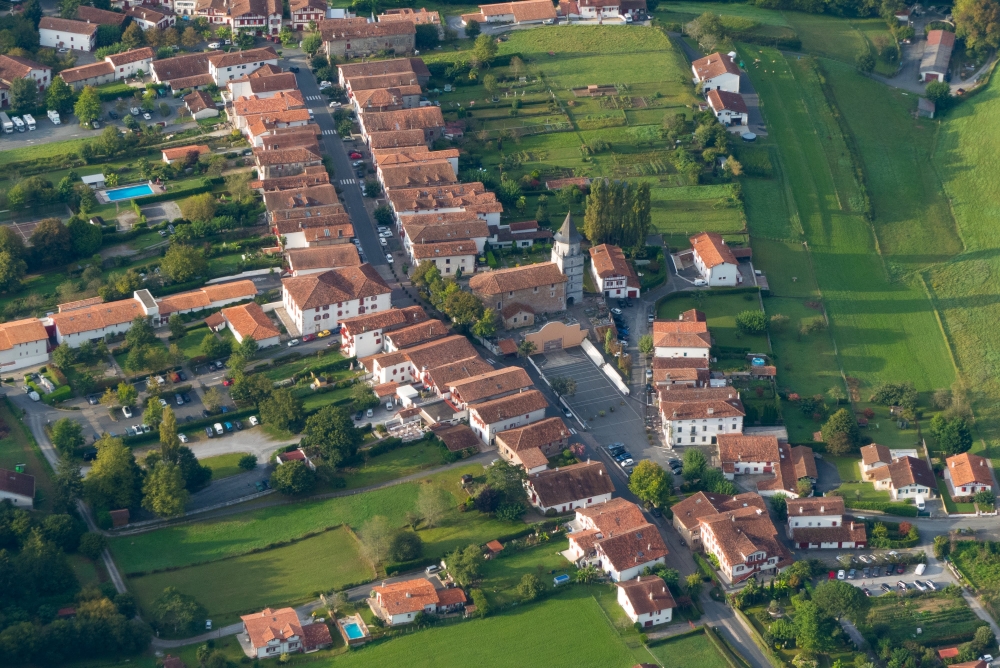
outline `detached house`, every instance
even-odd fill
[[[35,481],[34,476],[0,468],[0,502],[9,500],[15,507],[29,510],[33,508],[33,502],[35,494]]]
[[[528,494],[529,502],[543,513],[551,511],[561,514],[605,502],[610,500],[614,491],[614,485],[601,462],[588,462],[542,471],[530,475],[525,484]]]
[[[575,529],[569,536],[570,546],[565,555],[579,566],[594,565],[607,574],[612,581],[621,582],[633,579],[645,568],[664,562],[668,551],[656,527],[648,522],[637,505],[616,497],[608,501],[577,510],[577,515],[574,521]]]
[[[560,417],[544,419],[526,426],[503,431],[496,435],[497,452],[509,463],[523,467],[530,474],[538,473],[547,469],[549,457],[557,455],[568,446],[570,434],[569,429]]]
[[[500,432],[536,422],[544,418],[548,403],[540,391],[532,389],[527,391],[493,400],[475,404],[470,404],[468,408],[470,425],[482,441],[489,445],[494,444],[495,437]]]
[[[48,348],[49,336],[41,322],[36,317],[20,320],[0,323],[0,369],[6,372],[46,363],[49,358]]]
[[[485,306],[503,312],[506,307],[514,304],[527,306],[532,314],[564,311],[566,307],[566,288],[567,278],[554,263],[548,262],[486,272],[477,273],[470,281],[469,287]]]
[[[701,358],[708,359],[712,343],[705,316],[702,312],[693,309],[682,313],[677,321],[661,320],[654,320],[652,333],[655,358]]]
[[[727,91],[714,89],[709,91],[706,97],[709,106],[718,120],[726,126],[739,125],[746,126],[748,122],[748,109],[742,96],[738,93],[732,93]]]
[[[738,392],[732,388],[672,388],[668,386],[659,388],[659,405],[665,439],[668,445],[681,444],[713,444],[717,442],[717,436],[724,434],[742,434],[745,411]]]
[[[312,652],[332,645],[332,638],[328,627],[323,623],[301,623],[292,607],[275,610],[266,607],[262,612],[242,616],[243,630],[254,653],[257,658],[266,658],[279,657],[284,654],[302,652]]]
[[[607,243],[590,248],[591,262],[591,271],[595,284],[600,292],[606,297],[615,298],[638,298],[640,294],[640,283],[637,275],[619,247]]]
[[[34,81],[40,91],[44,91],[51,83],[52,75],[52,68],[29,59],[18,56],[0,55],[0,87],[3,91],[3,95],[7,94],[12,81],[19,78],[30,79]]]
[[[696,85],[701,84],[703,91],[716,90],[721,90],[733,93],[740,93],[740,70],[732,55],[717,52],[696,60],[692,64],[693,80]]]
[[[469,21],[475,21],[481,24],[507,24],[522,25],[542,23],[551,23],[558,17],[555,7],[550,0],[522,0],[520,1],[483,5],[479,5],[479,13],[465,14],[461,16],[462,26],[467,25]]]
[[[415,25],[407,21],[398,21],[379,23],[355,22],[348,19],[320,21],[319,26],[324,44],[325,51],[329,57],[348,58],[368,55],[384,51],[399,54],[413,52],[415,44]]]
[[[906,499],[914,499],[918,501],[935,496],[937,487],[934,475],[925,460],[907,456],[894,459],[888,466],[876,468],[872,473],[875,489],[888,490],[893,500]]]
[[[698,270],[709,286],[735,286],[743,281],[738,268],[738,261],[721,236],[715,233],[705,232],[689,238],[692,245],[694,263]]]
[[[720,565],[719,572],[728,583],[741,582],[758,573],[775,575],[793,562],[792,556],[781,542],[766,510],[759,507],[750,506],[731,510],[700,519],[700,532],[705,552],[715,556]]]
[[[717,438],[722,471],[727,479],[732,480],[735,475],[750,474],[768,474],[773,473],[778,465],[780,457],[778,439],[772,435],[756,436],[737,434],[720,434]]]
[[[256,302],[221,309],[221,314],[238,343],[247,338],[253,338],[257,343],[259,348],[263,348],[278,345],[280,341],[280,332]]]
[[[991,490],[993,486],[993,471],[988,459],[966,452],[946,459],[946,465],[944,477],[948,484],[949,491],[953,498],[971,497],[981,491]]]
[[[853,517],[845,515],[845,506],[843,497],[833,497],[813,498],[788,500],[787,505],[788,526],[787,533],[798,549],[863,549],[867,546],[866,525],[862,522],[855,522]]]
[[[98,24],[47,16],[43,16],[38,25],[40,47],[67,48],[73,50],[90,51],[94,49]]]
[[[740,508],[754,507],[767,511],[764,499],[760,495],[752,493],[746,493],[730,496],[698,491],[670,508],[673,514],[673,526],[693,549],[701,549],[701,518],[714,516],[719,513]]]
[[[872,480],[875,470],[881,467],[888,466],[892,461],[892,457],[889,448],[878,444],[872,443],[861,448],[860,451],[862,458],[860,463],[861,467],[862,476],[864,480]]]
[[[657,576],[640,576],[633,580],[617,583],[618,603],[632,622],[646,628],[662,624],[669,623],[672,619],[672,610],[676,604],[663,579]]]
[[[462,589],[456,588],[436,589],[431,582],[423,578],[384,584],[372,589],[372,596],[368,600],[369,607],[374,614],[390,626],[395,626],[413,622],[417,614],[442,614],[463,608],[467,599]]]

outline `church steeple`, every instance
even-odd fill
[[[580,244],[583,237],[578,232],[572,219],[571,213],[568,212],[561,228],[553,237],[553,245],[551,253],[551,261],[555,263],[568,280],[566,288],[567,305],[581,302],[583,298],[583,282],[584,258],[581,253]]]
[[[582,237],[578,232],[572,219],[571,212],[568,211],[563,224],[559,231],[554,236],[554,241],[571,244],[580,244]]]

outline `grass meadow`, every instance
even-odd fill
[[[753,336],[741,335],[737,330],[734,316],[743,311],[760,309],[757,294],[733,294],[713,295],[710,291],[704,298],[684,297],[665,301],[660,304],[657,317],[661,319],[675,320],[682,313],[693,308],[705,313],[708,326],[717,345],[727,347],[749,348],[755,351],[767,351],[768,345],[766,336]],[[752,297],[747,301],[746,296]]]
[[[229,477],[244,472],[238,465],[239,460],[246,453],[240,452],[236,452],[210,457],[200,460],[200,464],[207,466],[212,469],[212,480],[215,481]]]
[[[212,520],[169,527],[155,531],[110,540],[111,548],[121,570],[127,574],[194,565],[247,554],[275,543],[290,541],[343,523],[356,530],[374,515],[384,516],[395,526],[402,526],[407,511],[414,511],[420,484],[431,484],[451,495],[454,506],[458,505],[460,491],[459,480],[464,473],[476,474],[482,470],[479,465],[470,465],[427,477],[419,482],[406,483],[360,494],[260,509]],[[440,526],[420,531],[425,544],[425,555],[433,557],[474,542],[485,542],[524,525],[519,522],[504,522],[473,513],[459,513],[457,508],[449,512]]]
[[[240,615],[264,608],[300,604],[312,599],[317,591],[326,591],[372,580],[375,576],[374,570],[360,554],[357,540],[347,528],[338,528],[280,548],[190,567],[129,579],[129,589],[135,593],[141,607],[146,608],[168,587],[172,586],[193,597],[206,608],[215,625],[220,626],[236,622]]]
[[[7,402],[0,403],[0,423],[5,424],[8,432],[0,441],[0,468],[13,471],[16,464],[25,464],[24,472],[35,477],[36,493],[35,509],[47,509],[45,499],[52,500],[54,492],[52,480],[52,469],[37,446],[29,439],[21,422],[11,411]]]
[[[691,665],[700,668],[727,668],[729,664],[704,634],[685,636],[648,648],[662,668],[686,668]]]

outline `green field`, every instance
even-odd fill
[[[686,238],[705,230],[729,234],[745,232],[745,226],[732,195],[732,185],[707,185],[703,186],[657,187],[651,188],[651,210],[653,226],[657,232],[680,236],[671,245],[682,244],[684,248],[690,246]]]
[[[672,640],[648,648],[663,668],[686,668],[691,665],[700,668],[728,668],[728,664],[715,647],[703,633]]]
[[[375,572],[359,553],[357,539],[346,529],[340,528],[279,548],[244,556],[142,577],[129,578],[129,586],[145,610],[161,594],[164,588],[172,586],[193,597],[206,608],[214,623],[220,626],[238,621],[238,616],[266,607],[280,607],[300,604],[312,599],[317,591],[327,591],[373,580]]]
[[[727,347],[748,348],[758,352],[767,351],[768,345],[766,336],[752,336],[742,335],[736,330],[735,316],[742,311],[751,310],[757,311],[760,307],[757,295],[752,293],[740,294],[713,294],[709,292],[704,298],[699,300],[692,297],[686,297],[664,301],[660,305],[657,316],[661,319],[676,320],[681,313],[691,309],[697,309],[705,314],[708,326],[716,345]]]
[[[542,543],[534,547],[517,551],[507,556],[502,552],[500,556],[485,563],[482,570],[482,588],[492,606],[504,606],[519,601],[516,588],[522,577],[527,574],[533,574],[538,576],[547,591],[554,588],[552,578],[563,573],[572,574],[577,569],[558,552],[568,549],[568,542],[565,538]]]
[[[346,524],[356,529],[373,516],[384,515],[395,527],[403,524],[406,512],[414,510],[420,484],[433,484],[452,494],[456,507],[458,502],[459,480],[464,473],[482,473],[480,465],[469,465],[431,476],[420,482],[407,483],[357,495],[265,508],[219,519],[166,528],[133,536],[111,539],[110,544],[119,568],[126,574],[202,563],[248,553],[277,542],[289,541],[329,527]],[[483,543],[497,536],[510,533],[524,524],[499,521],[474,513],[459,513],[456,509],[448,513],[440,526],[420,531],[425,544],[425,555],[433,557],[474,542]]]
[[[28,437],[22,424],[9,409],[7,401],[2,401],[0,405],[0,420],[6,427],[8,435],[0,440],[0,468],[14,470],[16,464],[25,464],[24,472],[35,477],[36,496],[40,496],[41,502],[36,504],[36,509],[47,509],[45,499],[53,499],[52,470],[39,449]]]
[[[846,375],[861,380],[863,388],[884,381],[910,381],[923,391],[949,386],[955,377],[948,361],[948,350],[929,300],[916,279],[892,280],[880,256],[872,228],[863,217],[863,200],[847,146],[821,88],[818,75],[809,58],[788,60],[776,50],[742,46],[745,61],[760,57],[760,66],[750,68],[772,134],[768,139],[777,143],[781,172],[792,195],[789,205],[790,215],[801,224],[804,236],[793,235],[788,241],[808,242],[809,255],[799,254],[795,265],[772,264],[766,255],[755,254],[755,261],[768,273],[775,295],[804,294],[797,281],[789,283],[789,269],[796,272],[797,278],[815,282],[830,318],[840,366]],[[772,216],[764,220],[765,235],[772,236],[776,226]],[[755,230],[755,209],[747,210],[751,235]],[[771,256],[790,258],[795,245]]]
[[[238,462],[245,453],[237,452],[214,456],[199,460],[199,463],[212,469],[212,480],[216,481],[245,472],[238,467]]]
[[[83,144],[99,137],[99,133],[81,129],[81,131],[89,133],[87,137],[56,142],[38,144],[0,151],[0,166],[4,166],[12,163],[53,157],[78,152]]]
[[[359,466],[341,471],[347,479],[347,489],[360,488],[404,477],[422,470],[444,464],[444,450],[441,446],[420,441],[418,444],[400,448],[376,457]]]

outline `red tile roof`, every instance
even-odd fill
[[[719,233],[704,232],[689,238],[694,250],[709,269],[724,263],[736,265],[737,261]]]

